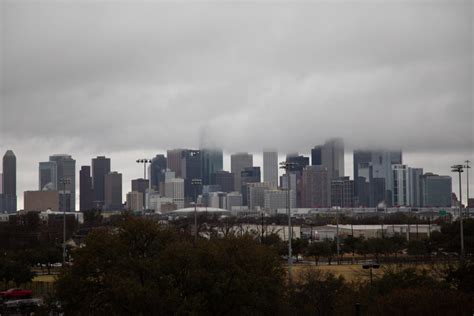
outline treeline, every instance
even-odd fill
[[[354,315],[358,305],[362,315],[471,315],[474,310],[474,266],[469,263],[459,266],[448,266],[429,271],[420,269],[387,268],[384,274],[370,283],[366,281],[348,281],[329,273],[322,273],[315,267],[294,275],[293,282],[289,283],[286,268],[276,247],[277,241],[260,240],[248,235],[194,240],[186,231],[163,227],[154,222],[139,218],[126,218],[114,228],[110,227],[92,231],[86,239],[86,246],[72,251],[72,265],[64,268],[55,283],[55,290],[42,311],[46,313],[59,312],[74,315],[102,314],[171,315]]]

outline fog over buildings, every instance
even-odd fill
[[[11,148],[16,155],[18,208],[23,207],[22,192],[38,188],[38,163],[51,155],[66,153],[75,158],[77,167],[91,164],[91,158],[98,156],[111,157],[113,170],[119,171],[123,178],[123,198],[130,189],[130,180],[141,177],[144,169],[134,161],[139,158],[152,158],[174,148],[222,148],[224,152],[224,170],[230,170],[230,154],[241,152],[253,153],[254,165],[262,166],[262,149],[277,148],[281,162],[289,151],[310,156],[313,147],[332,137],[342,137],[345,143],[345,175],[352,175],[352,149],[367,148],[403,149],[403,164],[442,175],[451,175],[450,166],[474,157],[473,60],[473,1],[382,1],[270,3],[266,1],[238,3],[173,3],[153,1],[103,2],[11,1],[5,0],[0,3],[0,154]],[[79,175],[74,188],[79,189]]]

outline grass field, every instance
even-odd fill
[[[33,282],[49,282],[51,283],[55,281],[55,275],[38,275],[33,278]]]

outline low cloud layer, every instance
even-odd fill
[[[292,151],[308,152],[311,147],[333,136],[344,137],[348,148],[367,147],[398,147],[420,160],[438,157],[441,171],[454,160],[472,159],[474,146],[472,1],[306,2],[276,4],[267,2],[169,3],[165,2],[11,1],[1,1],[1,67],[0,150],[10,148],[22,154],[24,176],[19,176],[19,190],[36,188],[37,163],[53,153],[68,152],[79,158],[78,164],[87,163],[94,154],[106,154],[125,163],[118,166],[126,169],[125,157],[158,152],[175,147],[199,147],[202,143],[220,146],[229,152],[246,150],[258,152],[265,147],[277,147],[281,152]]]

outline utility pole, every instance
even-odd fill
[[[63,252],[63,266],[65,265],[66,257],[66,203],[67,199],[66,194],[66,185],[71,183],[71,180],[68,178],[60,178],[59,181],[63,186],[63,246],[62,244]]]
[[[460,249],[460,260],[462,264],[464,261],[464,239],[463,222],[462,201],[462,189],[461,174],[463,171],[464,166],[462,165],[455,165],[450,168],[452,168],[452,172],[457,172],[459,176],[459,209],[460,229],[460,243],[461,241]]]
[[[292,284],[292,266],[293,262],[292,257],[292,235],[291,212],[291,206],[290,204],[291,200],[290,196],[291,180],[291,176],[290,171],[294,168],[295,164],[288,161],[280,162],[280,168],[285,169],[287,177],[287,205],[288,227],[288,270],[289,284]]]

